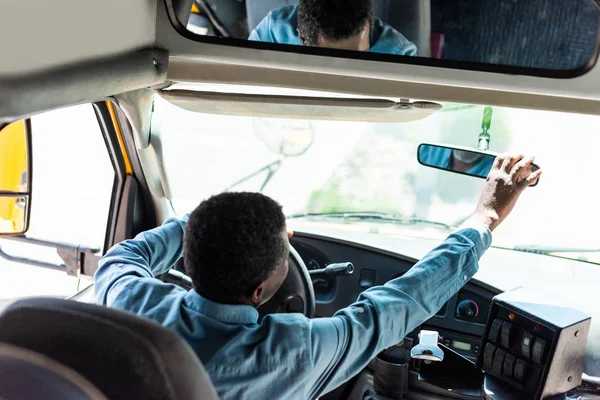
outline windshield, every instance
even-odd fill
[[[423,238],[425,225],[438,231],[441,239],[452,228],[463,222],[474,210],[484,180],[421,166],[416,159],[417,147],[422,142],[439,142],[447,144],[475,147],[482,129],[483,106],[444,104],[444,109],[423,120],[404,123],[370,123],[315,120],[281,119],[202,114],[177,107],[156,97],[151,131],[161,139],[162,155],[169,192],[175,212],[181,215],[194,209],[202,199],[223,191],[261,191],[282,204],[286,215],[337,213],[328,217],[308,216],[304,220],[350,224],[387,224],[396,219],[400,224],[412,225],[408,235]],[[600,262],[596,229],[600,224],[600,215],[597,211],[596,180],[592,178],[600,148],[599,117],[582,115],[494,107],[490,130],[490,150],[495,152],[516,151],[534,155],[544,174],[538,186],[526,191],[512,214],[494,233],[494,246],[546,253],[596,263]],[[386,218],[372,218],[375,213],[383,213]],[[358,213],[354,219],[348,212]]]

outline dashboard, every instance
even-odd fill
[[[301,257],[310,271],[325,268],[328,264],[342,262],[353,262],[354,272],[350,275],[333,276],[321,275],[313,276],[313,285],[315,293],[317,317],[328,317],[333,315],[336,311],[349,305],[355,301],[360,293],[370,287],[384,284],[390,280],[403,275],[416,263],[414,259],[375,248],[330,238],[325,238],[303,233],[297,233],[289,240]],[[438,313],[406,337],[416,337],[416,332],[422,329],[435,330],[439,332],[439,339],[441,343],[469,359],[475,360],[481,351],[487,320],[493,297],[500,293],[490,288],[482,286],[470,281],[440,309]]]

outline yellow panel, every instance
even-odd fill
[[[25,231],[26,213],[26,201],[24,197],[14,196],[8,196],[4,197],[0,197],[0,234],[11,234],[22,233]]]
[[[28,164],[27,155],[27,134],[25,120],[20,120],[9,125],[0,131],[0,191],[7,192],[25,192],[28,190],[27,185],[27,168]]]

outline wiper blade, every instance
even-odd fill
[[[518,245],[508,248],[508,249],[517,251],[534,253],[539,254],[566,253],[585,253],[600,252],[600,248],[587,248],[565,247],[548,247],[539,245],[531,244],[524,245]]]
[[[301,213],[288,215],[286,218],[291,219],[316,217],[325,218],[335,218],[347,221],[353,220],[368,221],[375,221],[388,222],[403,225],[409,225],[426,224],[438,226],[448,230],[453,230],[455,227],[443,222],[436,221],[412,217],[399,216],[394,214],[373,211],[357,212],[349,211],[351,212],[338,212],[316,213]]]
[[[506,250],[536,254],[556,258],[568,260],[588,263],[600,265],[600,262],[594,260],[590,260],[585,254],[592,253],[599,253],[600,249],[596,248],[584,248],[562,247],[550,247],[538,245],[520,245],[510,246],[494,245],[491,246],[497,249]]]
[[[267,175],[260,188],[259,192],[262,192],[275,174],[279,171],[285,159],[285,157],[276,160],[272,162],[252,173],[237,181],[224,190],[224,192],[228,192],[232,190],[239,185],[249,180],[266,171],[268,171]]]

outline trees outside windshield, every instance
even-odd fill
[[[457,227],[474,209],[484,180],[424,167],[417,162],[417,146],[424,141],[476,147],[480,131],[484,106],[445,105],[444,110],[424,120],[407,123],[368,123],[325,121],[272,120],[265,125],[256,118],[200,114],[181,109],[157,98],[152,127],[162,138],[164,162],[174,207],[179,215],[191,211],[202,199],[225,190],[246,191],[261,191],[282,203],[286,214],[350,211],[375,211],[442,222]],[[490,150],[496,152],[515,151],[536,155],[536,162],[545,171],[539,186],[527,191],[511,216],[495,233],[495,245],[510,247],[567,248],[588,249],[597,246],[594,229],[600,222],[600,214],[595,211],[596,186],[590,179],[600,143],[600,136],[593,130],[600,122],[599,117],[495,107],[491,128]],[[299,155],[284,155],[278,149],[274,137],[280,137],[287,148],[307,139],[307,129],[312,136],[309,147]],[[600,263],[598,253],[576,251],[561,255]],[[264,133],[265,126],[272,126],[272,134]],[[415,227],[414,236],[419,236],[419,230]]]

